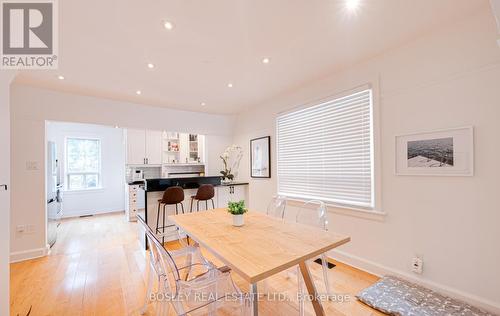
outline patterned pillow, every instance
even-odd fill
[[[360,292],[356,297],[362,302],[388,315],[405,316],[493,316],[495,315],[488,313],[457,300],[444,296],[426,288],[392,276],[385,276],[376,283]]]

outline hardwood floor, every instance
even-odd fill
[[[49,256],[42,258],[11,264],[11,315],[26,316],[31,309],[30,316],[49,315],[140,315],[139,311],[142,306],[145,293],[145,273],[147,266],[147,258],[137,239],[137,224],[126,222],[123,212],[91,217],[64,220],[60,227],[58,239]],[[334,293],[348,296],[347,302],[324,302],[327,315],[384,315],[355,300],[354,296],[357,292],[375,282],[377,277],[340,263],[331,271]],[[282,273],[267,280],[268,292],[285,294],[289,298],[296,297],[297,285],[293,278],[288,278],[287,273]],[[260,304],[260,315],[298,315],[298,306],[292,299],[285,302],[265,301]],[[312,263],[312,272],[319,290],[323,291],[320,266]],[[233,273],[234,280],[244,291],[248,290],[248,285]],[[154,304],[148,307],[147,315],[155,315]],[[307,315],[313,315],[312,306],[307,305]],[[206,252],[206,256],[212,261],[218,262]]]

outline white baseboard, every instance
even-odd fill
[[[45,248],[39,248],[22,251],[10,253],[10,263],[13,263],[28,260],[42,257],[46,256],[49,252],[51,247],[47,245]]]
[[[71,218],[84,216],[97,215],[111,213],[115,213],[124,212],[124,210],[118,210],[114,209],[112,210],[108,210],[92,211],[94,210],[79,211],[67,213],[64,213],[62,217],[65,218]]]
[[[500,304],[489,300],[487,300],[472,294],[460,291],[442,284],[437,283],[432,281],[417,277],[411,274],[384,266],[379,264],[338,250],[334,250],[329,254],[333,259],[348,265],[367,272],[380,277],[386,275],[393,275],[428,288],[442,294],[468,303],[491,313],[500,315]]]

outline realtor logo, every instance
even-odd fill
[[[56,69],[58,65],[57,46],[57,13],[55,0],[38,1],[34,0],[29,2],[16,0],[1,0],[2,31],[1,68],[6,69]]]

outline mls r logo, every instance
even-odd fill
[[[47,2],[41,2],[25,3],[6,1],[2,3],[3,37],[3,49],[2,54],[7,55],[19,54],[28,55],[53,55],[53,3]]]

